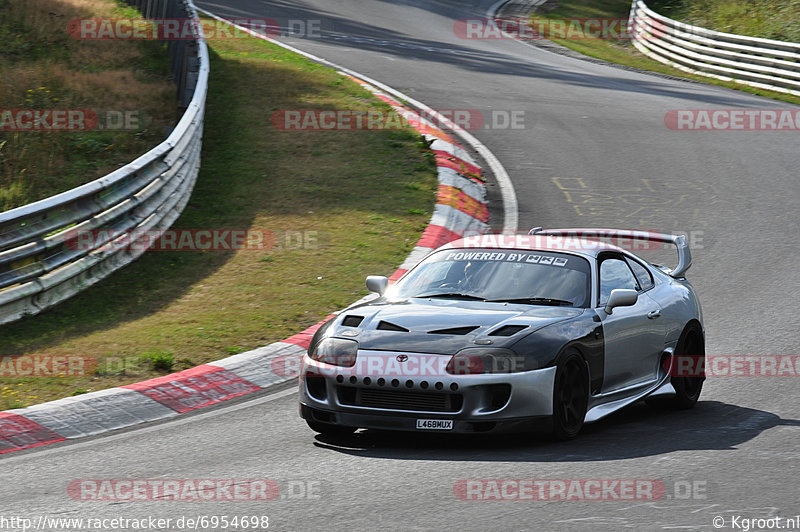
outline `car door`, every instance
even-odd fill
[[[644,286],[645,280],[640,280],[633,272],[625,257],[617,253],[607,253],[600,256],[598,265],[599,275],[599,297],[597,311],[601,318],[605,342],[605,363],[602,393],[652,381],[656,378],[659,361],[664,345],[664,324],[659,318],[661,310],[657,302],[648,296],[647,291],[653,286]],[[615,307],[610,315],[603,310],[612,289],[633,289],[639,292],[638,300],[635,305],[624,307]]]

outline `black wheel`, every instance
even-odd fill
[[[307,419],[306,421],[308,425],[312,430],[325,436],[345,436],[353,433],[357,428],[329,424]]]
[[[582,357],[575,351],[566,353],[557,364],[554,389],[553,406],[553,438],[560,440],[568,440],[576,437],[582,428],[587,410],[589,393],[588,384],[589,380],[586,365]]]
[[[693,407],[699,398],[705,376],[699,369],[704,367],[704,344],[701,333],[693,328],[685,330],[676,347],[676,362],[682,357],[691,357],[692,363],[690,367],[695,369],[692,376],[675,376],[671,377],[671,383],[676,392],[676,396],[671,402],[672,406],[679,409],[688,409]]]

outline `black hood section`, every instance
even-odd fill
[[[359,349],[419,352],[439,354],[453,354],[463,348],[484,345],[507,347],[542,327],[581,315],[585,309],[551,306],[539,306],[442,299],[432,300],[419,299],[390,302],[382,299],[349,309],[336,318],[326,335],[350,338],[359,341]],[[348,327],[341,324],[345,321],[349,323],[359,322],[358,327]],[[359,316],[364,320],[357,320],[352,316]]]

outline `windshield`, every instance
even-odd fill
[[[532,304],[586,307],[590,297],[590,267],[588,261],[578,256],[562,253],[507,250],[478,249],[474,250],[444,250],[432,255],[391,288],[390,296],[402,298],[433,297],[469,300],[473,299],[515,302]]]

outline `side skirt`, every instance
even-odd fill
[[[654,381],[604,393],[590,396],[589,400],[590,406],[585,417],[585,423],[590,423],[596,421],[640,400],[652,395],[664,396],[676,393],[670,383],[670,378],[674,361],[674,349],[670,347],[663,350],[662,359],[669,360],[669,368]]]

